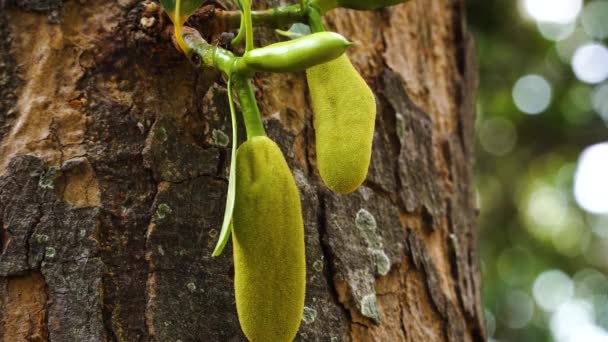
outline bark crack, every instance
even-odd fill
[[[343,314],[342,319],[352,323],[351,311],[339,300],[339,296],[334,284],[334,279],[336,272],[332,262],[333,258],[332,252],[327,240],[327,222],[325,210],[325,196],[322,190],[318,190],[317,194],[319,205],[319,209],[317,219],[319,235],[319,241],[324,262],[324,272],[328,288],[331,293],[331,297],[334,302],[341,310]]]
[[[34,222],[27,231],[26,237],[24,242],[24,246],[26,254],[26,263],[29,267],[31,266],[30,259],[32,253],[31,248],[31,239],[33,235],[41,221],[44,214],[43,209],[42,203],[38,202],[38,208],[37,215]],[[44,253],[42,260],[38,262],[35,269],[40,271],[42,262],[44,259]]]

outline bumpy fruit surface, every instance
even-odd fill
[[[251,342],[292,342],[300,325],[303,311],[305,291],[305,253],[303,224],[299,194],[294,179],[279,147],[271,140],[264,136],[256,136],[241,145],[237,152],[236,187],[235,207],[233,217],[233,240],[235,279],[235,290],[237,310],[242,330]]]
[[[345,54],[333,61],[307,69],[307,77],[314,113],[313,117],[314,123],[316,142],[317,166],[323,181],[332,191],[339,193],[349,193],[355,190],[362,184],[366,177],[370,162],[375,123],[376,109],[375,96],[369,87],[353,66]]]

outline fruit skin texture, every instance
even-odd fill
[[[308,84],[314,112],[313,116],[316,140],[317,166],[323,181],[332,191],[343,194],[352,192],[358,188],[366,178],[370,162],[375,123],[376,109],[376,103],[374,94],[347,57],[343,55],[337,59],[321,65],[316,66],[307,70]]]
[[[295,337],[301,321],[304,303],[306,277],[304,231],[299,194],[294,179],[279,147],[271,140],[264,136],[256,136],[243,143],[237,151],[236,188],[235,207],[233,217],[233,242],[235,277],[235,290],[237,310],[242,330],[251,342],[291,342]]]

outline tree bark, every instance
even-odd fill
[[[157,3],[128,0],[110,1],[12,0],[0,2],[0,341],[245,341],[238,324],[233,292],[232,252],[230,245],[220,258],[211,258],[223,214],[230,143],[230,125],[225,81],[215,69],[197,69],[172,47],[169,23]],[[310,104],[304,74],[260,74],[254,84],[269,136],[282,147],[300,189],[306,229],[307,277],[306,308],[297,341],[485,341],[475,230],[476,213],[472,183],[474,102],[476,71],[471,36],[466,30],[464,0],[414,0],[396,7],[370,12],[335,10],[326,18],[327,26],[358,43],[348,54],[377,95],[378,109],[372,163],[366,183],[352,195],[335,195],[322,186],[316,169]],[[213,17],[212,7],[205,7],[189,21],[211,42],[216,42],[228,24]],[[256,28],[257,46],[277,40],[269,28]],[[278,0],[254,1],[257,8],[280,5]],[[209,1],[216,7],[234,8],[230,1]]]

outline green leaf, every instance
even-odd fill
[[[296,39],[311,34],[311,30],[309,26],[302,23],[296,23],[292,25],[288,31],[285,31],[277,29],[276,28],[275,32],[282,36],[286,37],[290,39]]]
[[[228,97],[231,115],[232,125],[232,138],[231,163],[229,172],[228,189],[224,217],[218,241],[216,246],[211,256],[219,256],[222,252],[229,239],[231,231],[230,227],[231,225],[235,201],[236,183],[235,179],[236,165],[237,135],[237,127],[236,114],[232,97],[232,77],[229,75],[228,87]]]
[[[206,1],[204,0],[182,0],[181,3],[181,10],[180,8],[181,16],[180,20],[182,24],[189,18],[190,14],[191,15]],[[175,22],[174,15],[175,17],[175,13],[176,0],[160,0],[161,3],[165,11],[173,22]]]

